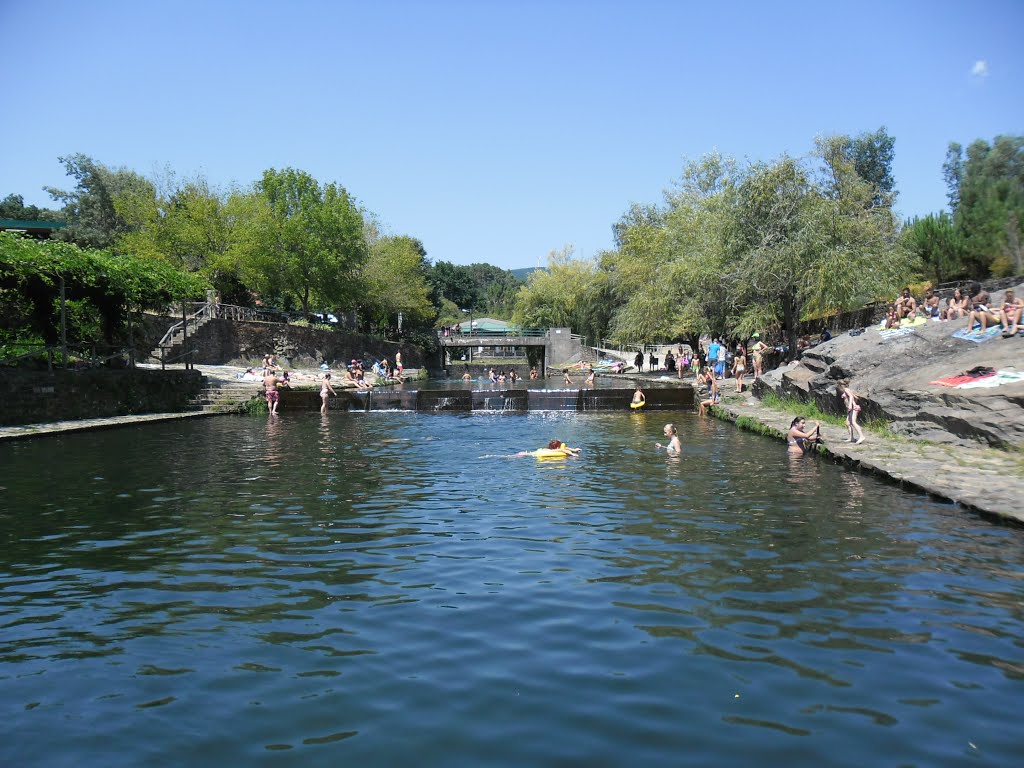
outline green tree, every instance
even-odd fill
[[[68,225],[54,234],[57,239],[69,241],[86,248],[108,248],[114,245],[116,238],[129,230],[130,225],[118,215],[115,204],[117,196],[154,196],[154,191],[151,183],[140,175],[125,168],[111,169],[81,153],[59,158],[68,173],[76,182],[74,189],[67,191],[51,187],[44,188],[55,200],[63,204],[62,216]]]
[[[441,301],[449,301],[461,309],[473,309],[482,308],[482,300],[476,284],[468,270],[458,265],[443,261],[432,264],[428,278],[432,291],[432,298],[436,305],[441,306]]]
[[[885,205],[891,207],[896,195],[895,179],[892,173],[892,165],[895,155],[895,138],[888,134],[886,129],[883,125],[875,132],[866,132],[851,138],[846,138],[846,160],[851,163],[854,171],[859,177],[873,187],[872,203],[876,206]]]
[[[11,193],[0,202],[0,219],[12,219],[30,221],[59,221],[63,220],[62,214],[58,211],[38,207],[33,205],[25,206],[23,196]]]
[[[115,209],[120,219],[127,224],[127,230],[117,237],[116,246],[119,251],[166,261],[188,271],[200,271],[212,260],[228,252],[230,244],[230,234],[223,196],[210,188],[203,177],[179,182],[172,173],[167,173],[162,183],[154,182],[150,189],[138,188],[130,189],[115,196]]]
[[[568,327],[587,338],[589,343],[597,344],[607,322],[604,299],[608,279],[593,259],[576,259],[570,246],[558,251],[552,251],[549,255],[546,269],[536,271],[530,274],[525,285],[521,287],[512,318],[515,324],[525,327]]]
[[[296,300],[306,314],[312,304],[333,309],[352,309],[358,304],[360,292],[358,273],[368,254],[362,212],[345,188],[333,183],[322,185],[307,173],[292,169],[266,170],[251,194],[235,194],[229,204],[229,216],[237,225],[232,252],[244,280],[265,295],[278,295]]]
[[[430,289],[426,277],[429,267],[426,261],[426,252],[419,240],[406,236],[386,236],[375,239],[370,243],[368,259],[361,269],[361,281],[363,288],[361,311],[366,313],[379,330],[396,325],[399,312],[403,317],[403,329],[421,327],[430,323],[437,312],[430,300]]]
[[[959,172],[958,201],[954,213],[954,221],[962,237],[964,261],[974,277],[981,277],[988,274],[1007,275],[1022,271],[1020,243],[1023,234],[1021,225],[1024,220],[1024,136],[998,136],[991,145],[983,140],[974,141],[968,148]],[[955,155],[956,145],[951,145],[950,154]]]
[[[960,233],[951,216],[944,211],[936,215],[931,214],[923,218],[916,217],[905,226],[901,234],[905,247],[920,260],[924,267],[937,284],[965,276],[962,254],[963,245]]]

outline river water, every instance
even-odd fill
[[[4,766],[160,765],[542,766],[919,766],[1019,764],[1024,742],[1019,722],[1024,680],[1024,533],[814,458],[790,459],[780,443],[685,413],[532,413],[528,415],[302,412],[273,418],[232,416],[0,444],[0,702],[5,723],[0,762]],[[553,436],[583,450],[579,459],[547,462],[511,454],[544,445]],[[669,418],[679,424],[685,455],[671,459],[653,448]]]

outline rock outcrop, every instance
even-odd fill
[[[940,378],[958,375],[980,366],[1003,370],[1024,370],[1024,336],[1005,338],[999,335],[981,344],[953,337],[953,332],[966,326],[966,320],[944,322],[930,321],[899,337],[884,339],[875,325],[858,335],[844,334],[805,352],[800,360],[770,371],[752,388],[759,397],[768,391],[806,401],[815,401],[824,412],[844,414],[842,402],[836,393],[836,382],[848,378],[863,408],[861,420],[880,418],[887,420],[895,433],[936,442],[968,445],[978,442],[1001,448],[1019,448],[1024,445],[1024,381],[991,388],[957,389],[929,383]],[[993,294],[993,306],[1003,298],[1001,292]],[[1016,288],[1017,296],[1022,295],[1023,285]]]

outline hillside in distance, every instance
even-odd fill
[[[525,282],[531,273],[539,269],[544,269],[541,267],[528,267],[526,268],[522,268],[510,270],[516,278]]]

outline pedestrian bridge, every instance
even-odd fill
[[[467,350],[467,363],[472,361],[474,353],[479,355],[482,348],[507,348],[511,347],[538,348],[543,349],[540,365],[540,376],[547,376],[547,367],[561,365],[584,351],[583,337],[572,333],[570,328],[552,328],[540,329],[518,328],[508,328],[504,330],[488,331],[477,329],[469,331],[439,336],[439,342],[446,352],[454,350]]]

